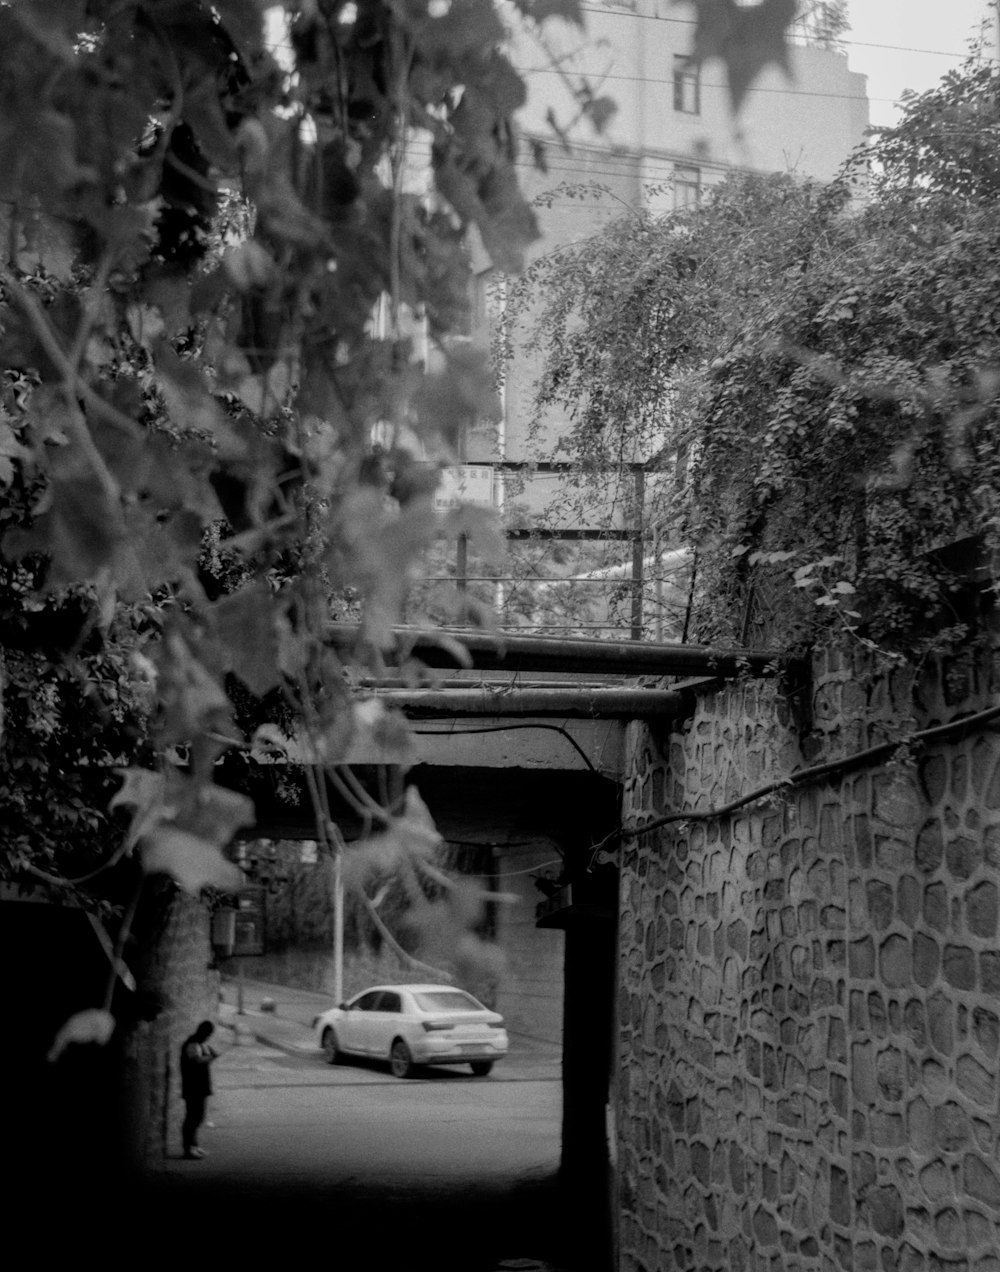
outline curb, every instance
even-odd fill
[[[250,1031],[254,1040],[259,1043],[281,1051],[287,1054],[303,1056],[320,1056],[320,1051],[316,1046],[286,1042],[264,1034]]]
[[[290,1054],[301,1055],[319,1054],[318,1049],[309,1043],[303,1042],[298,1043],[277,1038],[271,1032],[266,1032],[245,1017],[219,1020],[220,1026],[233,1032],[233,1045],[246,1045],[252,1041]]]
[[[257,1037],[249,1026],[241,1021],[225,1020],[220,1020],[217,1027],[230,1031],[233,1035],[233,1045],[239,1045]]]
[[[240,1024],[225,1026],[233,1029],[237,1036],[234,1040],[234,1045],[244,1045],[253,1042],[288,1055],[303,1057],[319,1058],[322,1053],[316,1046],[302,1043],[298,1044],[281,1040],[257,1031],[246,1025]],[[533,1077],[526,1075],[509,1075],[502,1072],[493,1074],[493,1081],[512,1082],[530,1080],[549,1080],[540,1076]]]
[[[273,1026],[284,1019],[272,1013],[250,1013],[240,1017],[231,1011],[218,1021],[220,1026],[233,1032],[233,1045],[247,1045],[254,1042],[292,1056],[317,1058],[322,1054],[312,1037],[299,1041],[280,1037],[280,1029],[274,1030]],[[545,1054],[547,1045],[541,1054],[533,1056],[529,1062],[532,1067],[557,1067],[561,1061],[558,1055]],[[534,1041],[529,1035],[518,1035],[512,1032],[511,1037]],[[290,1021],[297,1028],[306,1028]],[[519,1078],[509,1078],[505,1080],[522,1080]]]

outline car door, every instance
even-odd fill
[[[368,1018],[370,1054],[387,1059],[393,1039],[398,1035],[402,1009],[401,995],[394,991],[383,991]]]
[[[351,1002],[348,1009],[344,1011],[341,1023],[336,1027],[342,1049],[358,1054],[366,1054],[370,1051],[369,1040],[369,1023],[373,1008],[380,997],[380,991],[369,991]]]

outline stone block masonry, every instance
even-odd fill
[[[714,819],[676,823],[623,842],[620,883],[619,1050],[615,1080],[621,1272],[840,1272],[1000,1272],[1000,735],[985,729],[959,741],[922,748],[907,761],[856,769]],[[709,809],[801,768],[974,712],[995,702],[989,666],[957,686],[951,676],[880,675],[863,662],[830,650],[815,660],[808,728],[792,717],[777,686],[739,683],[707,697],[683,730],[660,738],[646,725],[632,724],[624,816],[630,825],[675,811]]]

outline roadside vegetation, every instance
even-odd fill
[[[442,534],[488,545],[497,527],[472,508],[437,517],[432,501],[440,464],[454,460],[463,430],[497,411],[492,366],[451,336],[466,329],[472,228],[499,270],[517,276],[537,229],[519,189],[516,118],[527,88],[504,52],[505,20],[582,22],[577,0],[405,0],[307,0],[268,7],[256,0],[22,0],[0,4],[0,809],[0,879],[11,891],[86,908],[108,958],[107,991],[58,1038],[49,1053],[108,1040],[142,997],[140,967],[164,925],[138,922],[144,907],[241,887],[231,842],[254,826],[257,760],[288,758],[269,793],[308,811],[321,852],[346,859],[329,793],[346,801],[368,830],[346,873],[364,907],[389,874],[405,881],[410,930],[457,939],[480,921],[466,889],[455,888],[430,815],[404,781],[369,791],[343,763],[355,744],[372,742],[402,775],[414,756],[405,720],[356,694],[359,677],[383,666],[410,592]],[[994,81],[973,68],[911,107],[907,123],[881,140],[870,208],[853,211],[849,178],[828,191],[781,181],[733,182],[701,210],[665,223],[638,214],[550,274],[528,271],[557,316],[542,399],[570,401],[578,419],[567,452],[583,459],[631,429],[689,457],[678,536],[698,549],[699,639],[728,636],[729,588],[746,564],[792,552],[836,617],[887,641],[915,622],[958,630],[952,595],[935,566],[902,561],[963,527],[991,545],[996,530],[994,419]],[[762,67],[785,63],[791,0],[740,7],[699,4],[693,58],[723,57],[735,108]],[[599,128],[614,106],[584,82],[575,91],[581,120]],[[338,654],[327,641],[331,619],[359,623],[357,648]],[[603,316],[581,304],[581,286],[607,299],[613,266],[616,288]],[[578,323],[601,336],[599,364],[578,337]]]
[[[1000,437],[997,394],[1000,389],[998,158],[998,77],[990,61],[975,57],[932,91],[908,100],[899,126],[879,131],[829,186],[786,176],[733,175],[709,191],[698,207],[663,215],[635,208],[592,238],[538,260],[513,288],[500,358],[544,338],[545,357],[534,400],[539,429],[554,406],[570,417],[554,457],[579,464],[578,507],[604,496],[605,472],[624,456],[646,460],[646,536],[695,555],[691,637],[707,644],[765,643],[776,649],[806,649],[825,634],[840,634],[891,657],[915,659],[967,649],[984,635],[984,614],[1000,540]]]

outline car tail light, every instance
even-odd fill
[[[454,1028],[454,1023],[446,1023],[429,1021],[422,1022],[423,1029],[427,1032],[449,1030]]]
[[[503,1020],[496,1022],[488,1022],[490,1028],[499,1029],[503,1029],[505,1025]]]

